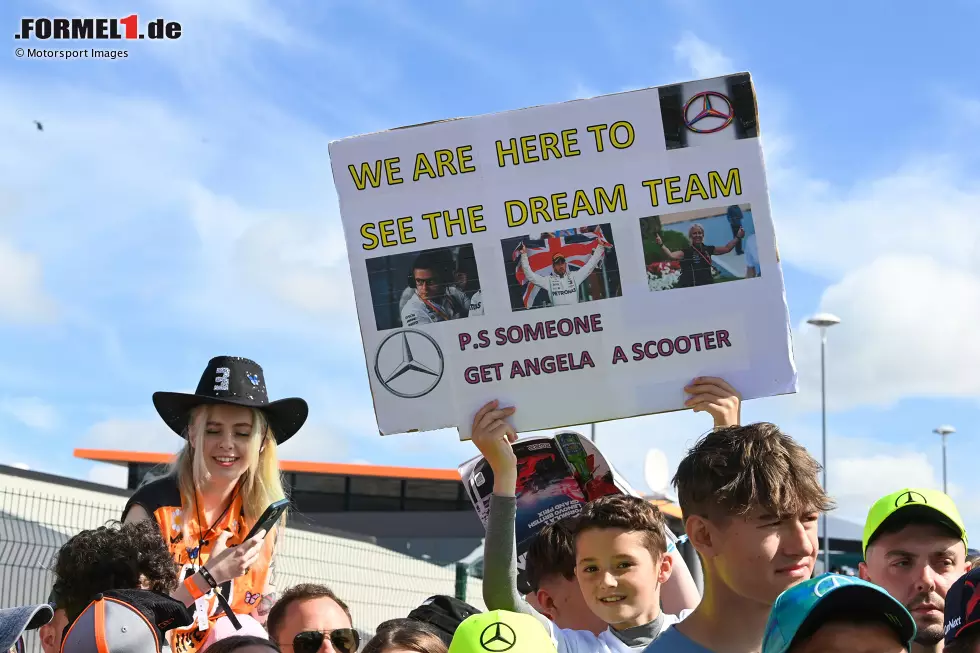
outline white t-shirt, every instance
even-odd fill
[[[630,647],[608,628],[597,636],[590,631],[560,629],[551,624],[550,629],[551,637],[559,653],[631,653],[635,651],[642,651],[646,648],[647,644]],[[687,617],[694,610],[684,610],[680,617],[664,613],[661,634],[667,631],[669,627]]]

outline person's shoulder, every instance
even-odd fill
[[[176,477],[172,475],[167,475],[144,484],[137,489],[127,502],[124,514],[134,505],[140,505],[151,517],[160,507],[181,507],[181,497]]]
[[[552,638],[556,643],[558,650],[565,653],[604,653],[608,650],[603,646],[601,638],[590,631],[583,630],[561,629],[552,626],[551,631]]]

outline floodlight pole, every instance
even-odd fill
[[[821,404],[822,426],[822,453],[823,483],[824,491],[827,492],[828,485],[827,454],[826,379],[825,357],[826,343],[826,329],[839,323],[840,319],[835,316],[828,314],[819,314],[808,320],[808,323],[820,328],[821,342]],[[821,516],[823,529],[824,573],[828,573],[830,569],[830,554],[828,517],[825,511]]]
[[[943,492],[948,494],[947,489],[947,436],[955,432],[955,429],[951,426],[945,425],[936,428],[932,431],[942,437],[942,452],[943,474]]]

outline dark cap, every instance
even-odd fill
[[[452,643],[453,636],[459,624],[472,615],[479,614],[480,610],[454,597],[445,595],[437,595],[429,598],[421,605],[410,612],[408,618],[427,623],[431,625],[442,640],[448,645]]]
[[[958,578],[948,589],[945,602],[944,628],[945,638],[945,646],[949,645],[968,630],[975,630],[980,624],[980,569],[975,569]]]
[[[21,637],[25,631],[34,630],[50,622],[53,617],[53,608],[47,604],[41,604],[4,609],[0,610],[0,651],[6,651],[14,646]]]
[[[174,628],[190,625],[192,621],[190,613],[182,603],[164,594],[146,590],[114,590],[98,594],[68,628],[63,640],[61,651],[65,653],[145,653],[160,652],[165,642],[164,633]]]

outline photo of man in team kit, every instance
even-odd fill
[[[472,246],[467,244],[380,257],[366,260],[377,328],[383,330],[404,326],[409,327],[465,318],[483,313],[480,283]]]
[[[543,233],[538,238],[520,237],[504,239],[501,243],[507,274],[512,310],[568,305],[620,296],[622,292],[618,264],[610,224],[603,224]]]

